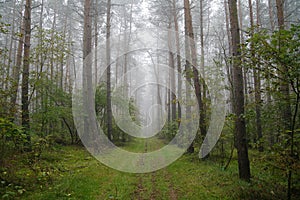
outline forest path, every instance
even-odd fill
[[[177,196],[176,191],[173,186],[173,182],[171,178],[172,177],[170,173],[165,169],[163,169],[158,171],[147,174],[138,174],[139,180],[134,193],[133,199],[139,199],[137,200],[148,199],[153,200],[160,199],[165,198],[163,199],[177,200]],[[157,150],[164,146],[164,145],[163,141],[158,139],[154,137],[149,140],[145,140],[143,148],[145,153]],[[151,163],[154,165],[157,163]],[[139,146],[141,145],[137,145],[135,146]],[[138,141],[141,142],[143,141]]]
[[[39,168],[39,180],[32,180],[32,186],[16,199],[29,200],[51,200],[55,199],[72,200],[172,200],[187,199],[191,200],[212,199],[267,199],[282,190],[269,189],[269,193],[264,189],[269,187],[270,182],[254,182],[250,185],[239,181],[238,177],[237,164],[235,156],[232,163],[226,171],[221,170],[220,163],[208,160],[204,162],[200,161],[197,154],[186,154],[167,167],[151,173],[141,174],[135,174],[120,172],[110,168],[104,165],[90,155],[85,148],[76,146],[63,146],[43,152],[40,161],[36,164]],[[146,141],[141,139],[136,139],[129,144],[123,147],[126,150],[134,152],[150,152],[161,148],[165,143],[157,138],[152,138]],[[23,165],[23,169],[19,171],[21,177],[25,176],[31,177],[32,169]],[[253,166],[252,168],[255,179],[260,180],[260,177],[255,174],[259,172],[261,166]],[[255,153],[253,159],[258,157]],[[262,194],[266,196],[258,196]]]

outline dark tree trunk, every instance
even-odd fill
[[[233,92],[234,98],[234,112],[236,116],[235,125],[235,130],[236,144],[238,153],[238,157],[239,177],[244,180],[250,182],[250,165],[248,155],[248,150],[246,133],[246,129],[244,115],[244,103],[243,80],[243,75],[241,66],[240,37],[238,21],[237,8],[237,4],[236,0],[229,0],[229,9],[231,30],[233,61],[233,84],[234,88]]]
[[[200,118],[199,119],[199,123],[201,135],[204,136],[206,135],[205,118],[204,113],[204,109],[201,92],[201,88],[199,76],[199,73],[196,66],[197,66],[197,60],[196,45],[194,39],[194,35],[192,23],[191,9],[189,0],[184,0],[184,5],[185,21],[186,33],[186,37],[189,41],[190,50],[191,54],[192,62],[192,67],[193,79],[195,90],[196,95],[199,107]],[[209,144],[204,144],[207,145]]]
[[[281,116],[282,114],[284,133],[287,129],[288,130],[293,132],[292,121],[292,112],[290,102],[290,91],[287,72],[289,72],[288,71],[287,67],[283,65],[284,66],[278,66],[280,67],[279,74],[281,80],[280,81],[280,91],[282,95],[283,104],[281,107]],[[284,30],[285,28],[284,13],[284,0],[276,0],[277,16],[279,30]],[[288,174],[288,178],[287,195],[288,200],[290,200],[292,196],[291,192],[292,182],[292,173],[291,166],[289,166]],[[291,146],[291,157],[294,156],[293,153],[293,133],[289,133],[290,138],[290,142],[289,143]],[[281,48],[280,45],[280,37],[279,40],[279,53]]]
[[[107,75],[107,133],[109,140],[112,140],[112,116],[111,97],[111,59],[110,42],[110,38],[111,20],[111,0],[108,0],[107,3],[107,9],[106,34],[106,61],[107,67],[106,71]]]
[[[178,19],[176,9],[177,11],[176,2],[177,1],[173,0],[172,3],[173,14],[174,22],[175,34],[176,44],[177,62],[177,69],[179,74],[177,82],[178,86],[178,99],[181,100],[182,96],[181,89],[182,91],[182,82],[181,77],[182,69],[181,65],[180,48],[179,31]],[[182,115],[181,112],[180,102],[178,100],[177,104],[178,116],[178,123],[180,123],[181,115]]]
[[[259,144],[258,149],[261,153],[263,150],[263,144],[261,140],[263,136],[262,133],[261,111],[261,106],[262,102],[261,95],[261,84],[260,69],[260,65],[255,61],[253,66],[255,67],[254,70],[254,78],[255,96],[256,114],[256,129],[257,137]],[[259,0],[257,0],[256,3],[257,22],[257,26],[258,28],[261,24],[260,15],[260,4]]]
[[[31,141],[30,136],[28,132],[30,128],[29,104],[29,78],[30,58],[30,50],[31,42],[30,44],[31,36],[31,0],[26,0],[25,10],[24,17],[25,34],[24,49],[23,63],[22,82],[22,93],[21,97],[22,105],[22,125],[27,133],[27,139],[29,143]]]

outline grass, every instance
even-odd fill
[[[203,161],[198,159],[197,154],[185,155],[169,166],[156,172],[145,174],[132,174],[120,172],[109,168],[95,160],[83,147],[69,146],[46,151],[42,154],[41,159],[36,163],[37,175],[22,158],[15,158],[14,163],[19,180],[23,180],[23,185],[24,191],[19,194],[9,196],[9,195],[4,196],[4,199],[19,199],[32,200],[39,199],[43,200],[64,199],[69,200],[73,199],[92,200],[97,199],[101,200],[118,199],[126,200],[135,199],[178,199],[182,200],[221,199],[285,199],[284,187],[280,183],[281,179],[272,175],[268,170],[263,169],[264,163],[254,162],[251,167],[253,176],[251,184],[239,180],[238,177],[236,154],[228,169],[224,171],[218,162],[216,162],[213,154],[210,159]],[[153,151],[163,146],[164,142],[156,138],[152,138],[148,140],[139,139],[133,140],[129,145],[122,147],[126,150],[134,152],[144,152],[146,142],[147,144],[147,151]],[[250,152],[250,160],[257,160],[257,152]],[[8,189],[6,185],[6,193],[4,186],[1,191],[3,195],[7,194]]]

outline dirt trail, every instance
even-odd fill
[[[136,186],[136,188],[134,192],[134,197],[133,199],[143,200],[144,199],[157,200],[162,199],[161,194],[162,196],[162,192],[158,186],[157,188],[157,182],[159,177],[158,176],[162,176],[163,180],[163,182],[167,184],[168,186],[168,199],[172,200],[176,200],[178,199],[176,190],[175,190],[172,179],[171,178],[171,174],[165,169],[163,169],[163,173],[162,175],[158,175],[158,172],[154,172],[150,174],[142,174],[138,175],[138,182]],[[145,143],[144,150],[145,154],[153,149],[157,149],[155,145],[151,145],[146,142]],[[151,187],[148,187],[144,185],[147,180],[151,182]],[[151,195],[149,196],[147,198],[147,195]],[[140,161],[143,162],[143,160]]]
[[[171,178],[171,174],[169,173],[165,170],[164,169],[166,180],[168,180],[169,184],[168,189],[169,187],[169,199],[171,200],[175,200],[179,199],[177,197],[177,193],[174,187],[173,182]]]

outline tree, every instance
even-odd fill
[[[235,122],[235,130],[236,144],[238,155],[238,159],[239,177],[244,180],[250,182],[250,165],[248,155],[248,150],[246,133],[246,129],[244,115],[244,103],[243,80],[243,76],[241,64],[241,59],[240,38],[237,8],[237,0],[229,0],[229,13],[230,17],[232,48],[233,70],[233,92],[234,100],[233,104],[235,117],[236,117]]]
[[[252,44],[250,44],[251,58],[251,64],[253,69],[254,83],[255,101],[256,121],[256,131],[255,142],[257,142],[258,140],[259,145],[258,147],[259,151],[263,151],[263,145],[261,144],[262,134],[261,114],[261,83],[259,65],[256,60],[255,50],[254,49]],[[252,36],[254,32],[255,27],[254,26],[254,20],[253,11],[252,0],[248,0],[250,13],[250,36]],[[258,1],[256,2],[257,6],[257,25],[258,27],[260,23],[259,16],[259,3]]]
[[[90,56],[92,48],[92,27],[91,4],[91,0],[85,0],[84,7],[84,24],[83,47],[83,56],[84,60],[83,79],[84,107],[85,105],[84,110],[86,112],[84,116],[84,129],[85,133],[90,135],[94,135],[97,128],[94,122],[96,121],[95,118],[95,111],[94,94],[92,84],[93,84],[92,67],[91,56]],[[92,137],[89,141],[93,141]]]
[[[32,1],[30,0],[26,0],[25,10],[24,17],[25,36],[24,47],[23,66],[22,79],[22,125],[24,128],[27,134],[27,139],[29,143],[31,141],[29,133],[30,128],[29,103],[29,77],[30,57],[30,50],[31,42],[30,44],[31,36],[31,5]]]
[[[109,140],[112,140],[112,116],[111,97],[111,53],[110,46],[111,18],[111,0],[107,0],[107,5],[106,32],[106,61],[107,69],[106,67],[107,81],[107,133]]]
[[[191,73],[189,73],[189,69],[186,70],[188,76],[192,75],[196,95],[199,107],[200,118],[199,119],[199,124],[201,135],[204,136],[206,135],[205,119],[204,112],[204,108],[202,98],[200,80],[199,76],[199,72],[197,68],[197,56],[195,40],[192,22],[192,18],[190,4],[189,0],[184,0],[184,4],[185,24],[185,33],[187,41],[189,46],[189,50],[187,51],[191,51],[185,56],[188,58],[191,56],[191,61],[193,62],[188,64],[191,65],[192,69],[191,68]],[[189,61],[187,60],[187,62],[191,62]],[[207,145],[209,144],[204,144]]]
[[[280,79],[282,80],[280,83],[280,90],[282,94],[283,105],[281,108],[282,117],[283,121],[283,126],[284,130],[291,130],[291,115],[292,117],[290,102],[290,92],[289,83],[286,81],[288,77],[287,76],[287,70],[286,66],[282,65],[279,69]],[[279,30],[283,30],[285,29],[284,16],[284,10],[283,5],[284,7],[284,1],[282,0],[276,0],[277,16]],[[281,44],[279,40],[279,49]],[[281,37],[280,34],[279,37]]]
[[[20,22],[20,26],[19,30],[20,34],[18,38],[18,44],[16,56],[16,63],[13,68],[12,77],[13,79],[11,85],[11,107],[10,112],[11,110],[11,115],[16,112],[17,97],[18,93],[18,89],[20,78],[20,73],[22,65],[22,60],[23,56],[22,56],[24,45],[24,40],[25,32],[24,34],[25,26],[25,18],[24,20],[22,15]]]
[[[281,169],[287,172],[287,193],[288,199],[291,199],[292,191],[292,173],[297,170],[299,165],[298,151],[296,147],[297,141],[295,134],[298,130],[299,124],[297,126],[297,116],[299,117],[300,88],[299,73],[299,58],[298,54],[300,43],[300,26],[291,25],[293,26],[289,29],[284,29],[273,32],[275,33],[269,34],[263,30],[254,34],[252,38],[249,39],[255,49],[256,55],[259,59],[260,63],[268,67],[261,69],[262,73],[272,74],[272,79],[273,87],[278,88],[283,81],[288,84],[288,86],[292,88],[291,93],[291,105],[293,108],[293,112],[290,123],[291,123],[291,129],[283,131],[279,134],[277,145],[272,146],[272,152],[277,156],[275,157],[278,161],[278,165],[281,165]],[[283,66],[288,70],[285,72],[286,80],[282,80],[282,74],[276,72]],[[273,104],[278,106],[278,110],[282,109],[282,104],[287,102],[283,102],[281,97],[277,104]],[[275,95],[282,96],[282,90],[278,91],[274,90]],[[275,109],[274,115],[278,115]],[[270,72],[265,72],[266,68]],[[286,119],[280,119],[283,120],[288,120]],[[279,116],[282,118],[282,115]],[[281,45],[277,44],[281,43]]]
[[[175,35],[176,44],[177,62],[177,69],[179,74],[183,73],[182,72],[181,60],[180,53],[180,44],[179,33],[178,16],[176,2],[175,0],[172,0],[172,11],[174,23]],[[178,90],[178,99],[181,99],[182,97],[182,83],[181,76],[178,76],[177,84]],[[178,116],[179,121],[180,121],[182,113],[181,115],[180,101],[179,103],[179,100],[177,104]]]

